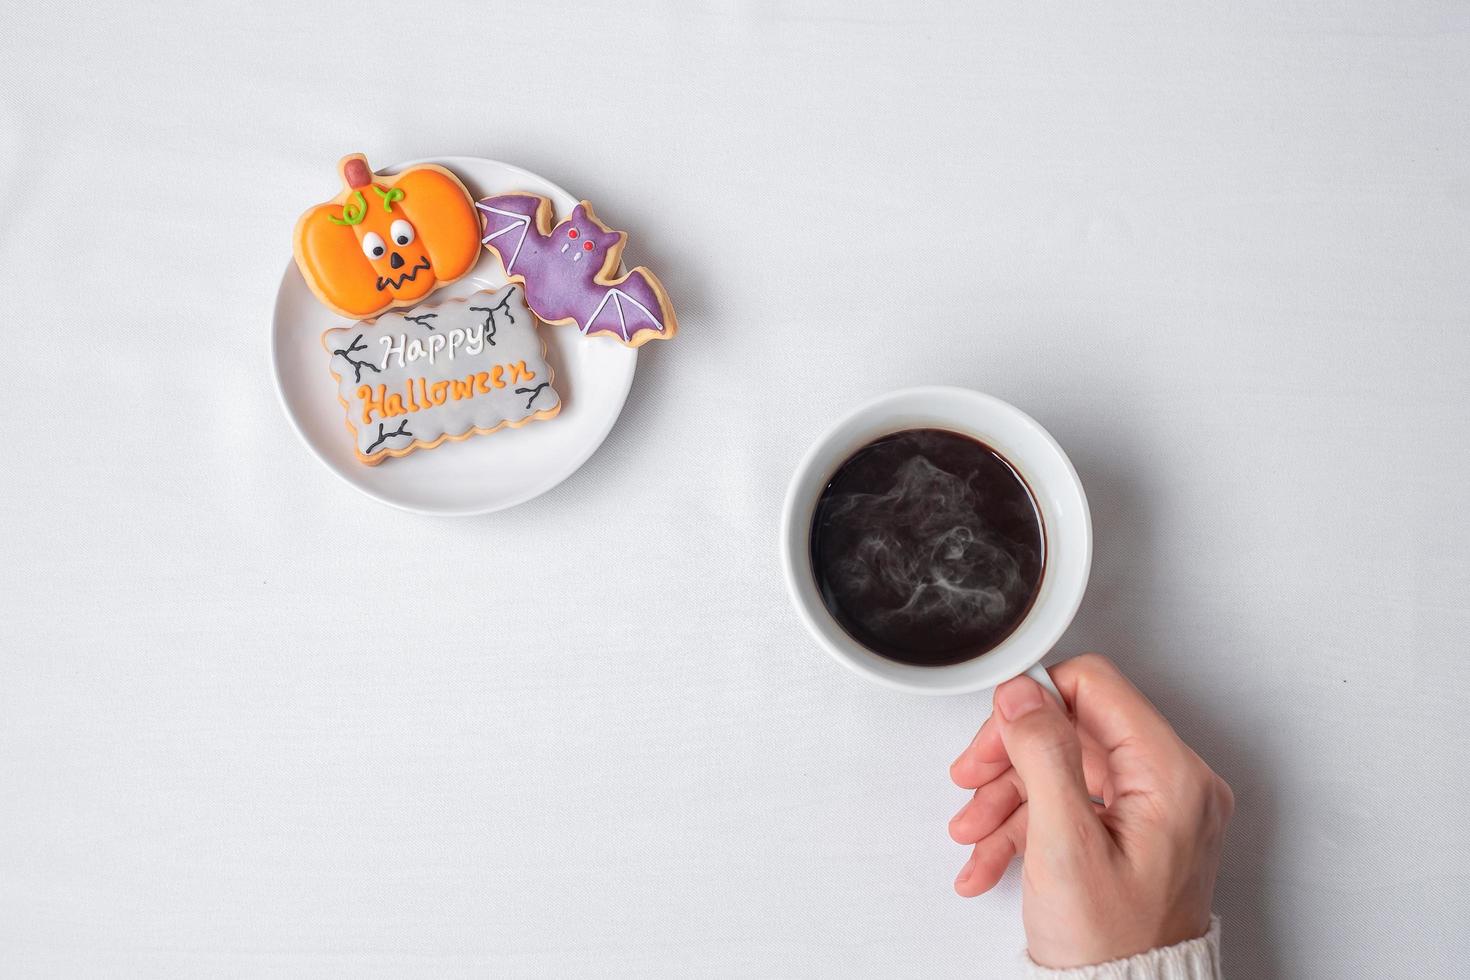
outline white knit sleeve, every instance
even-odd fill
[[[1023,953],[1025,976],[1029,980],[1221,980],[1220,946],[1220,924],[1218,918],[1212,917],[1209,929],[1205,936],[1166,947],[1157,948],[1128,958],[1095,965],[1056,970],[1039,966]]]

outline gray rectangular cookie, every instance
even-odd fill
[[[496,291],[483,290],[467,298],[380,315],[376,319],[326,331],[322,337],[360,461],[368,465],[454,440],[555,417],[561,407],[535,319],[527,307],[520,285],[508,285]]]

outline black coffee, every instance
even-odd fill
[[[999,453],[974,438],[940,429],[914,429],[883,437],[863,447],[839,467],[817,502],[810,536],[812,568],[826,608],[849,635],[875,653],[895,661],[922,666],[940,666],[971,660],[998,645],[1026,617],[1040,585],[1044,566],[1044,530],[1028,485]]]

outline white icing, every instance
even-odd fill
[[[417,361],[425,359],[431,364],[436,363],[438,352],[446,350],[451,361],[460,352],[471,356],[478,355],[484,347],[486,330],[484,324],[480,323],[463,329],[454,327],[448,334],[433,332],[422,338],[411,338],[405,334],[381,336],[377,342],[385,348],[379,364],[379,370],[386,369],[390,358],[396,353],[400,368]],[[462,351],[457,352],[456,347],[462,347]]]
[[[371,260],[379,258],[385,253],[386,247],[382,238],[374,232],[367,232],[361,241],[361,248],[365,256]]]
[[[527,216],[487,205],[482,202],[477,202],[476,207],[491,213],[510,219],[512,223],[505,228],[482,238],[482,244],[509,233],[517,232],[518,236],[515,248],[509,260],[504,263],[506,273],[510,275],[528,234],[530,226],[530,220]]]
[[[393,344],[393,339],[389,336],[379,337],[379,343],[386,346],[379,367],[380,372],[387,368],[389,358],[396,353],[399,359],[399,367],[404,367],[404,356],[406,337],[399,334],[397,344]]]
[[[399,219],[392,222],[390,229],[390,235],[396,245],[405,246],[413,242],[415,235],[414,228],[407,220]]]
[[[630,303],[643,312],[656,326],[660,334],[665,328],[656,315],[634,297],[615,287],[611,287],[604,295],[591,315],[584,322],[581,330],[585,335],[589,327],[603,310],[609,301],[613,301],[615,310],[619,318],[621,334],[624,341],[629,340],[623,303]]]

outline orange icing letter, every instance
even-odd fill
[[[378,386],[377,397],[373,398],[373,389],[367,385],[362,385],[357,390],[356,394],[363,402],[362,422],[368,425],[372,420],[372,412],[376,409],[379,413],[383,413],[383,398],[386,387],[382,385]]]

